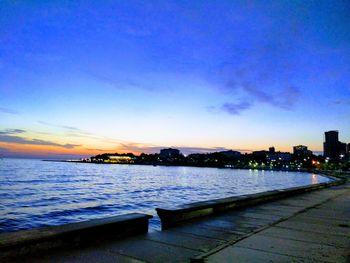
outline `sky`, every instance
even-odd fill
[[[302,144],[317,152],[322,151],[323,133],[328,130],[339,130],[341,141],[350,142],[350,19],[350,2],[338,0],[322,1],[146,1],[59,1],[1,0],[0,5],[0,156],[47,157],[89,156],[105,152],[156,152],[165,147],[178,147],[186,154],[193,152],[207,152],[231,149],[246,152],[275,146],[277,150],[292,151],[292,146]]]

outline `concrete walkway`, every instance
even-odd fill
[[[165,262],[316,262],[345,262],[349,261],[350,247],[350,185],[347,184],[303,194],[251,207],[228,212],[215,216],[206,217],[163,231],[156,231],[126,239],[93,244],[89,246],[48,251],[14,260],[24,262]]]
[[[350,262],[350,191],[345,192],[339,189],[344,187],[339,187],[336,191],[342,194],[331,196],[334,190],[328,190],[313,194],[313,196],[318,196],[329,195],[331,199],[321,203],[312,208],[308,209],[257,233],[219,250],[218,249],[201,257],[202,261],[207,262],[233,262],[253,262]]]

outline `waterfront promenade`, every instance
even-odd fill
[[[318,199],[319,203],[293,215],[286,219],[264,228],[256,233],[247,236],[243,239],[236,242],[229,243],[204,255],[197,258],[204,262],[232,262],[235,258],[234,262],[350,262],[350,191],[349,184],[335,189],[329,189],[310,194],[311,200],[311,204]],[[329,197],[326,201],[322,199]]]
[[[148,234],[143,234],[124,239],[92,243],[88,246],[51,250],[28,255],[23,258],[12,258],[7,261],[39,262],[198,262],[349,262],[350,246],[350,183],[302,194],[266,203],[230,211],[217,215],[200,218],[163,231],[150,230]]]

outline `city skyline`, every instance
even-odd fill
[[[227,150],[250,151],[262,150],[272,146],[281,151],[291,151],[294,145],[306,145],[314,152],[323,152],[323,131],[340,130],[340,141],[350,142],[350,23],[347,17],[350,5],[347,1],[293,2],[271,1],[264,4],[258,1],[189,2],[171,1],[152,2],[135,1],[121,2],[107,1],[103,3],[58,1],[48,3],[3,1],[0,5],[0,129],[0,156],[42,157],[77,156],[89,156],[105,152],[156,152],[162,148],[175,147],[185,153]]]

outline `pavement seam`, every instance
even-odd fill
[[[204,249],[197,249],[191,248],[181,245],[179,245],[171,243],[167,243],[162,241],[146,238],[141,238],[141,240],[145,240],[158,243],[167,245],[168,246],[174,246],[174,247],[186,249],[191,250],[197,252],[203,252]]]
[[[224,243],[229,241],[229,240],[221,238],[212,237],[201,235],[190,233],[178,231],[174,231],[174,232],[182,234],[193,237],[197,237],[202,238],[200,237],[208,238],[218,241],[224,242]]]

